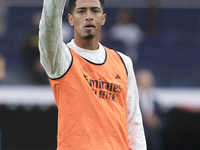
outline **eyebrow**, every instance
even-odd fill
[[[85,7],[81,7],[77,8],[77,10],[84,10],[88,8]],[[98,7],[91,7],[92,10],[97,9],[101,9]]]

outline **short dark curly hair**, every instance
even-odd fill
[[[71,15],[73,13],[74,9],[76,6],[76,1],[78,0],[69,0],[68,6],[69,12]],[[104,10],[105,3],[104,0],[99,0],[102,8]]]

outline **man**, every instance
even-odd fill
[[[104,0],[69,0],[69,11],[68,18],[70,25],[74,27],[74,39],[66,45],[63,41],[62,30],[62,14],[66,0],[44,0],[44,4],[42,16],[40,24],[39,42],[41,62],[47,73],[54,93],[56,104],[58,108],[58,123],[57,150],[146,150],[146,145],[139,106],[138,94],[131,59],[120,53],[119,54],[114,51],[102,46],[99,42],[100,30],[106,19],[106,14],[103,13],[104,4]]]
[[[146,137],[147,147],[148,145],[148,150],[162,150],[162,131],[164,127],[164,122],[166,118],[164,115],[161,107],[157,100],[157,95],[155,89],[155,79],[154,75],[151,71],[146,69],[142,69],[137,72],[136,77],[138,88],[140,100],[141,114],[142,112],[143,119],[144,129]]]
[[[0,85],[2,81],[5,77],[6,75],[6,61],[3,55],[1,53],[0,56]],[[1,129],[0,131],[0,150],[1,150]]]

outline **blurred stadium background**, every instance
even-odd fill
[[[148,0],[105,0],[106,4],[107,22],[104,28],[107,32],[112,27],[115,22],[115,17],[119,8],[129,8],[133,9],[137,17],[137,23],[144,32],[145,36],[143,41],[139,44],[138,51],[138,60],[135,71],[145,68],[150,70],[154,73],[156,80],[156,89],[159,101],[168,119],[167,125],[163,134],[164,144],[164,150],[200,150],[200,1],[196,0],[153,0],[152,2],[158,2],[157,5],[151,5]],[[6,13],[6,26],[5,31],[0,38],[0,53],[4,55],[6,59],[6,66],[7,75],[0,85],[0,150],[55,150],[56,144],[57,110],[54,101],[53,94],[49,85],[36,85],[29,84],[25,66],[18,46],[18,42],[26,33],[29,29],[31,24],[31,18],[34,12],[41,11],[43,0],[0,0],[0,12]],[[153,29],[153,33],[147,29],[149,12],[153,7]]]

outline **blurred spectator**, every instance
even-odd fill
[[[63,41],[66,43],[70,42],[73,37],[74,33],[73,32],[73,27],[69,25],[67,18],[67,15],[65,14],[64,13],[63,18],[62,28],[63,30]]]
[[[7,30],[7,23],[8,13],[8,9],[6,5],[7,1],[5,0],[1,0],[0,3],[0,38],[5,35],[5,34]]]
[[[29,84],[40,84],[40,85],[44,84],[48,84],[48,78],[45,71],[40,63],[39,57],[38,36],[39,28],[39,24],[41,17],[41,13],[40,11],[33,13],[31,20],[31,26],[28,32],[28,34],[23,37],[20,42],[20,49],[22,53],[23,58],[25,63],[25,66],[28,71]],[[63,20],[63,38],[65,42],[69,42],[69,41],[73,36],[73,31],[72,27],[68,25],[64,19]]]
[[[154,80],[154,75],[148,70],[139,70],[141,71],[137,72],[136,77],[138,85],[138,88],[140,100],[140,104],[141,110],[143,117],[144,128],[146,137],[148,150],[162,150],[162,137],[161,133],[163,126],[162,115],[162,111],[160,107],[160,106],[156,100],[156,96],[154,88],[155,78]]]
[[[20,44],[20,49],[22,53],[24,60],[26,66],[25,66],[28,72],[28,77],[30,80],[30,84],[46,84],[48,83],[48,79],[46,74],[41,64],[40,63],[39,55],[38,40],[39,24],[41,16],[41,12],[40,11],[34,13],[31,19],[31,27],[27,34],[22,40]]]
[[[0,54],[0,85],[1,83],[5,77],[6,75],[6,62],[4,56]],[[0,150],[1,150],[1,129],[0,131]]]
[[[131,57],[132,60],[134,64],[135,62],[136,64],[138,55],[137,52],[138,45],[143,39],[143,32],[140,28],[136,23],[136,17],[132,9],[127,9],[123,8],[125,9],[120,9],[117,15],[117,20],[113,27],[112,26],[109,32],[111,38],[117,40],[121,41],[124,43],[125,47],[124,53],[130,57]]]
[[[151,36],[155,36],[157,34],[158,30],[158,9],[159,1],[161,0],[146,0],[148,10],[147,8],[147,21],[146,26],[147,24],[146,30],[147,34]]]
[[[2,82],[6,75],[6,62],[4,56],[0,54],[0,84]]]

